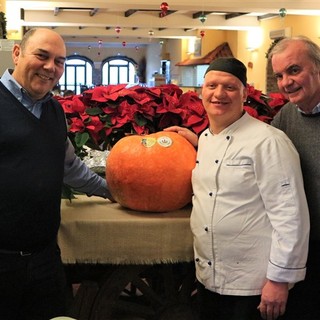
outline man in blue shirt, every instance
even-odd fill
[[[5,320],[44,320],[65,314],[65,277],[59,249],[55,243],[60,222],[61,187],[63,182],[81,192],[106,198],[111,198],[105,180],[94,173],[75,155],[73,147],[67,136],[66,120],[61,105],[52,97],[51,90],[58,82],[63,73],[66,56],[66,49],[62,37],[52,30],[39,28],[28,31],[19,45],[14,46],[12,54],[15,70],[6,70],[0,80],[0,102],[1,108],[0,131],[0,173],[1,177],[0,198],[0,319]]]

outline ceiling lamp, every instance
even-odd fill
[[[116,33],[120,34],[119,33],[121,32],[121,27],[119,26],[118,25],[115,29]]]
[[[153,36],[154,35],[154,31],[153,30],[149,30],[148,34],[150,35],[148,36]]]
[[[202,12],[202,13],[199,17],[200,22],[203,23],[207,20],[207,16]]]
[[[123,47],[127,46],[126,45],[126,41],[123,41],[122,44]]]

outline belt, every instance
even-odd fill
[[[23,251],[15,251],[0,249],[0,255],[19,255],[24,257],[25,256],[29,256],[33,254],[33,252]]]
[[[23,251],[25,250],[19,251],[19,250],[17,251],[4,249],[0,249],[0,255],[16,255],[24,257],[26,256],[30,256],[34,254],[39,253],[47,249],[52,248],[56,248],[57,246],[56,241],[53,241],[48,244],[42,247],[40,247],[32,251]]]

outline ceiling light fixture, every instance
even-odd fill
[[[207,20],[207,17],[204,13],[203,11],[202,13],[199,17],[200,22],[203,23]]]
[[[280,8],[279,11],[280,18],[281,16],[282,18],[286,16],[287,12],[288,11],[284,8]]]

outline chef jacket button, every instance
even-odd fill
[[[212,197],[213,193],[211,192],[210,191],[209,196]]]
[[[230,140],[230,136],[227,136],[226,139],[229,140]]]
[[[212,262],[210,261],[208,261],[208,265],[211,266],[212,264]]]
[[[198,258],[196,258],[195,261],[198,262],[201,260]]]
[[[208,136],[208,133],[205,133],[205,136]]]
[[[208,227],[205,227],[205,231],[208,232]]]
[[[215,163],[218,164],[219,162],[219,160],[215,160]]]

